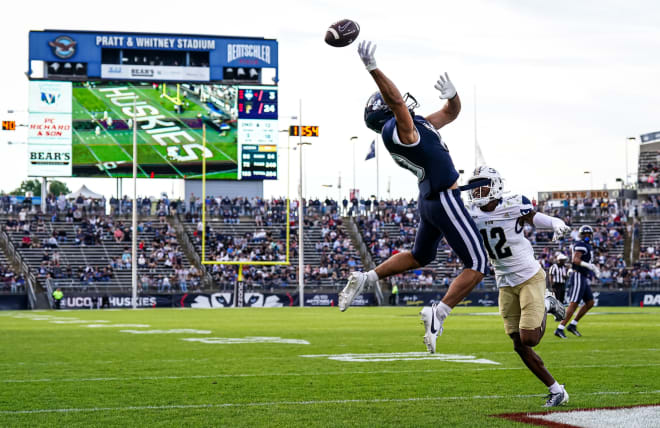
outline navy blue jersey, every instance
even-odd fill
[[[593,253],[591,245],[587,242],[582,240],[576,241],[573,245],[572,252],[574,256],[576,251],[582,251],[581,260],[587,262],[591,262],[593,257]],[[591,271],[585,267],[579,266],[573,263],[572,267],[575,271],[580,273],[584,275],[591,275]]]
[[[419,140],[416,144],[405,145],[401,143],[397,131],[395,117],[388,120],[383,127],[381,135],[385,146],[396,163],[412,172],[417,176],[419,189],[421,198],[427,198],[451,187],[457,180],[459,175],[455,168],[447,147],[438,131],[423,116],[414,116],[414,123],[419,135]]]

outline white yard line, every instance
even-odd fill
[[[0,411],[0,414],[14,415],[23,414],[62,413],[120,411],[151,410],[190,409],[200,408],[257,407],[280,406],[297,406],[343,404],[350,404],[390,403],[464,400],[502,399],[515,398],[530,398],[543,396],[546,394],[525,394],[523,395],[491,395],[427,397],[393,398],[371,399],[336,400],[279,401],[271,402],[224,403],[167,405],[108,407],[42,409],[24,410],[8,410]],[[635,394],[640,395],[647,395],[660,394],[660,389],[651,391],[608,391],[585,393],[573,393],[574,396],[621,395]]]
[[[505,370],[529,370],[525,367],[496,367],[476,368],[460,366],[462,367],[435,369],[411,370],[398,370],[348,371],[297,373],[253,373],[222,374],[200,375],[174,376],[117,377],[68,378],[16,379],[4,379],[0,380],[0,384],[22,383],[59,382],[110,382],[117,381],[122,382],[152,380],[208,379],[211,378],[230,378],[267,377],[310,377],[348,375],[356,375],[363,374],[370,375],[412,373],[442,373],[451,372]],[[646,363],[644,364],[632,364],[610,365],[605,364],[597,365],[578,365],[562,366],[561,369],[586,368],[644,368],[654,366],[660,366],[660,363]]]

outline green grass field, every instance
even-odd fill
[[[547,389],[523,367],[492,308],[458,308],[446,322],[444,335],[438,340],[438,353],[467,355],[499,363],[485,364],[426,359],[422,360],[363,362],[330,360],[325,357],[300,357],[310,355],[424,352],[417,308],[372,308],[353,308],[342,314],[335,308],[297,308],[255,309],[22,312],[0,312],[0,350],[0,426],[283,426],[393,426],[524,426],[489,415],[514,412],[541,411]],[[584,336],[561,341],[551,334],[556,323],[548,318],[548,333],[537,349],[550,370],[571,395],[568,409],[660,403],[660,310],[656,308],[597,308],[579,324]],[[253,343],[243,344],[209,344],[181,340],[196,337],[243,338],[247,336],[277,337],[304,340],[310,344]],[[149,324],[133,330],[195,329],[211,331],[207,334],[128,334],[110,324]],[[85,322],[108,325],[103,328],[89,328]]]
[[[130,119],[119,106],[112,103],[103,89],[125,87],[124,93],[137,93],[138,102],[145,102],[149,106],[157,109],[164,118],[160,120],[172,123],[195,141],[193,142],[181,136],[178,137],[182,144],[202,144],[202,129],[197,117],[208,115],[207,109],[192,98],[186,98],[187,107],[182,114],[175,113],[173,103],[166,98],[161,97],[161,91],[148,85],[125,84],[98,84],[94,87],[77,85],[73,89],[73,110],[72,117],[74,122],[73,147],[74,174],[121,177],[132,176],[131,169],[128,165],[132,162],[132,131],[125,129],[107,129],[102,125],[100,135],[95,135],[95,130],[105,111],[114,121]],[[172,142],[166,146],[160,145],[148,131],[138,129],[138,159],[141,166],[139,174],[148,178],[154,170],[159,177],[190,177],[201,173],[201,148],[191,151],[193,160],[177,160],[169,157],[168,146],[178,146]],[[237,132],[235,128],[221,133],[211,127],[207,127],[207,149],[211,151],[211,156],[206,158],[208,171],[215,172],[208,178],[237,179]],[[105,171],[95,168],[89,168],[101,162],[126,162],[126,168],[109,169]],[[168,86],[167,93],[173,97],[176,93],[176,85]],[[181,150],[181,157],[191,154]]]

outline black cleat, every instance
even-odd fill
[[[571,324],[567,326],[566,329],[567,330],[573,334],[578,337],[580,337],[582,336],[580,332],[578,331],[576,326]]]
[[[556,336],[562,339],[566,339],[567,338],[563,330],[561,329],[556,329],[554,333],[555,335]]]

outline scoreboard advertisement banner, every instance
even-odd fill
[[[72,176],[72,99],[71,92],[72,84],[67,82],[32,81],[29,86],[28,149],[28,176]]]
[[[189,67],[167,66],[139,65],[122,65],[102,64],[101,69],[101,78],[111,80],[137,80],[151,79],[159,81],[165,81],[208,82],[210,79],[210,67]]]

